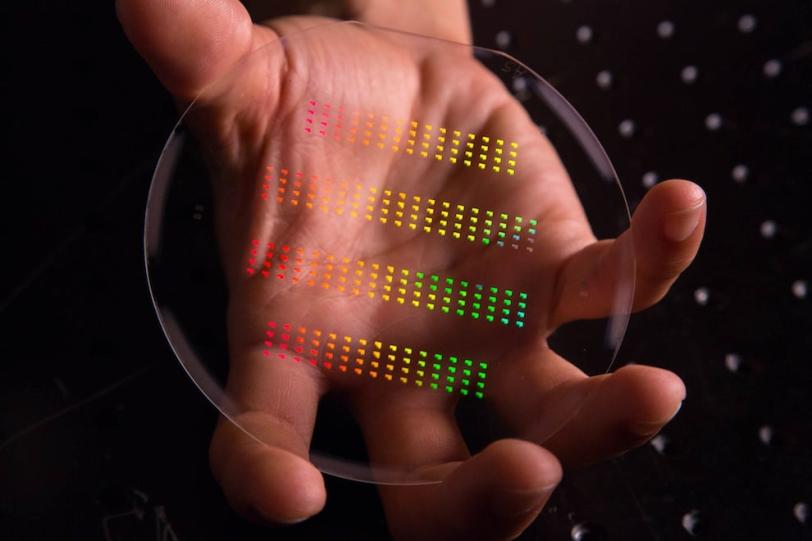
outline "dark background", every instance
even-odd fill
[[[588,120],[612,157],[633,206],[653,180],[675,177],[694,179],[709,193],[709,226],[700,257],[661,305],[634,318],[620,355],[623,361],[652,363],[676,371],[687,382],[688,396],[680,414],[653,443],[616,460],[569,474],[546,510],[525,535],[525,539],[812,539],[812,358],[812,312],[808,290],[812,277],[811,204],[812,6],[808,1],[563,1],[475,0],[471,5],[477,44],[506,49],[549,79]],[[163,539],[386,539],[386,530],[373,487],[328,478],[327,509],[312,522],[274,531],[245,523],[230,511],[208,471],[206,451],[215,414],[173,359],[148,302],[141,252],[143,210],[151,171],[175,118],[173,104],[123,37],[111,2],[26,1],[0,3],[0,130],[4,131],[0,236],[0,539],[158,540]],[[625,119],[634,122],[634,134],[625,138],[618,128]],[[611,72],[610,86],[597,84],[599,71]],[[696,79],[684,78],[686,65],[695,67]]]

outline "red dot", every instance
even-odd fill
[[[323,367],[327,369],[332,369],[332,363],[328,362],[323,362]]]

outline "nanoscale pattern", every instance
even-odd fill
[[[379,380],[394,382],[482,399],[484,395],[488,364],[484,362],[475,362],[471,359],[437,352],[431,353],[421,349],[393,344],[386,344],[378,340],[352,337],[329,331],[273,321],[268,321],[265,332],[263,354],[273,360],[302,362],[328,370]]]
[[[342,106],[334,107],[329,103],[311,99],[306,102],[304,130],[306,134],[324,137],[350,145],[355,144],[440,161],[444,161],[494,173],[515,174],[518,155],[518,143],[496,138],[411,120],[393,119],[387,115],[355,110],[346,112]]]
[[[517,292],[446,276],[345,257],[339,257],[319,251],[268,242],[263,245],[255,238],[252,243],[246,269],[248,275],[287,281],[301,286],[365,297],[430,311],[523,328],[526,321],[528,295],[524,292]],[[259,258],[264,250],[264,258]]]
[[[261,187],[260,197],[265,201],[274,199],[278,204],[304,208],[325,213],[378,223],[464,241],[533,251],[539,220],[476,207],[472,207],[390,189],[366,185],[358,181],[311,175],[306,175],[302,172],[268,166]]]

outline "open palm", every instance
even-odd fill
[[[237,6],[221,2],[219,48],[207,66],[184,66],[160,49],[160,40],[131,21],[151,16],[147,2],[121,2],[125,27],[167,85],[182,101],[203,92],[187,120],[204,143],[214,173],[218,231],[229,287],[230,392],[241,404],[240,423],[266,443],[260,444],[225,422],[219,427],[212,446],[212,466],[234,506],[282,523],[308,516],[324,505],[321,475],[306,461],[319,398],[332,389],[344,392],[356,412],[373,463],[444,481],[441,485],[380,488],[392,530],[398,537],[502,537],[516,534],[536,515],[560,477],[559,461],[576,464],[611,456],[645,441],[669,420],[685,393],[680,381],[670,373],[648,367],[631,367],[591,379],[547,347],[546,340],[559,324],[575,319],[606,316],[610,310],[616,260],[632,248],[638,257],[637,309],[657,301],[696,252],[704,220],[704,199],[691,184],[675,180],[653,189],[635,215],[632,230],[617,240],[596,242],[571,184],[553,149],[498,80],[472,58],[469,48],[443,45],[356,25],[330,25],[296,37],[296,31],[328,22],[318,18],[281,18],[266,26],[252,26]],[[429,393],[430,377],[417,377],[417,345],[422,351],[443,352],[490,361],[486,397],[522,440],[501,440],[471,458],[454,420],[453,406],[460,394],[481,392],[461,376]],[[505,148],[505,164],[463,164],[467,134],[493,134]],[[416,344],[411,372],[386,360],[366,355],[374,340],[384,344]],[[353,339],[352,356],[333,356],[325,336],[309,355],[307,344],[315,330]],[[365,130],[365,115],[392,126],[384,140]],[[423,157],[417,132],[428,124],[433,144]],[[506,211],[522,237],[499,236]],[[522,149],[501,182],[486,173],[506,173],[509,149]],[[263,352],[299,362],[257,362]],[[453,291],[430,289],[432,278],[454,284]],[[300,347],[290,338],[305,324]],[[487,305],[490,286],[501,296]],[[542,223],[533,239],[530,224]],[[277,37],[294,35],[282,46]],[[374,382],[389,375],[390,385]]]

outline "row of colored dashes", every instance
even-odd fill
[[[263,354],[267,357],[303,362],[330,370],[409,385],[479,398],[483,399],[487,375],[488,364],[457,356],[432,353],[416,348],[385,344],[378,340],[358,339],[332,332],[273,321],[268,321],[265,333]]]
[[[336,180],[315,175],[306,176],[301,172],[282,168],[277,171],[268,165],[261,189],[261,199],[268,200],[274,197],[279,204],[316,210],[340,216],[348,216],[455,239],[502,247],[509,246],[515,249],[523,247],[532,253],[539,221],[496,211],[461,205],[427,197],[366,185],[358,181]]]
[[[340,142],[370,146],[439,161],[445,161],[496,173],[515,174],[518,146],[517,142],[506,142],[502,139],[489,137],[419,122],[414,120],[407,122],[400,119],[392,119],[388,115],[357,111],[348,112],[342,107],[334,107],[330,104],[310,99],[306,104],[305,133],[327,137]]]
[[[462,317],[467,317],[492,323],[496,322],[521,328],[525,326],[528,294],[521,292],[476,284],[469,281],[372,262],[331,255],[317,250],[307,250],[269,242],[265,244],[263,261],[259,259],[260,242],[254,238],[251,243],[250,255],[246,271],[250,276],[258,275],[266,279],[273,277],[309,287],[336,291],[354,296],[361,296]]]

